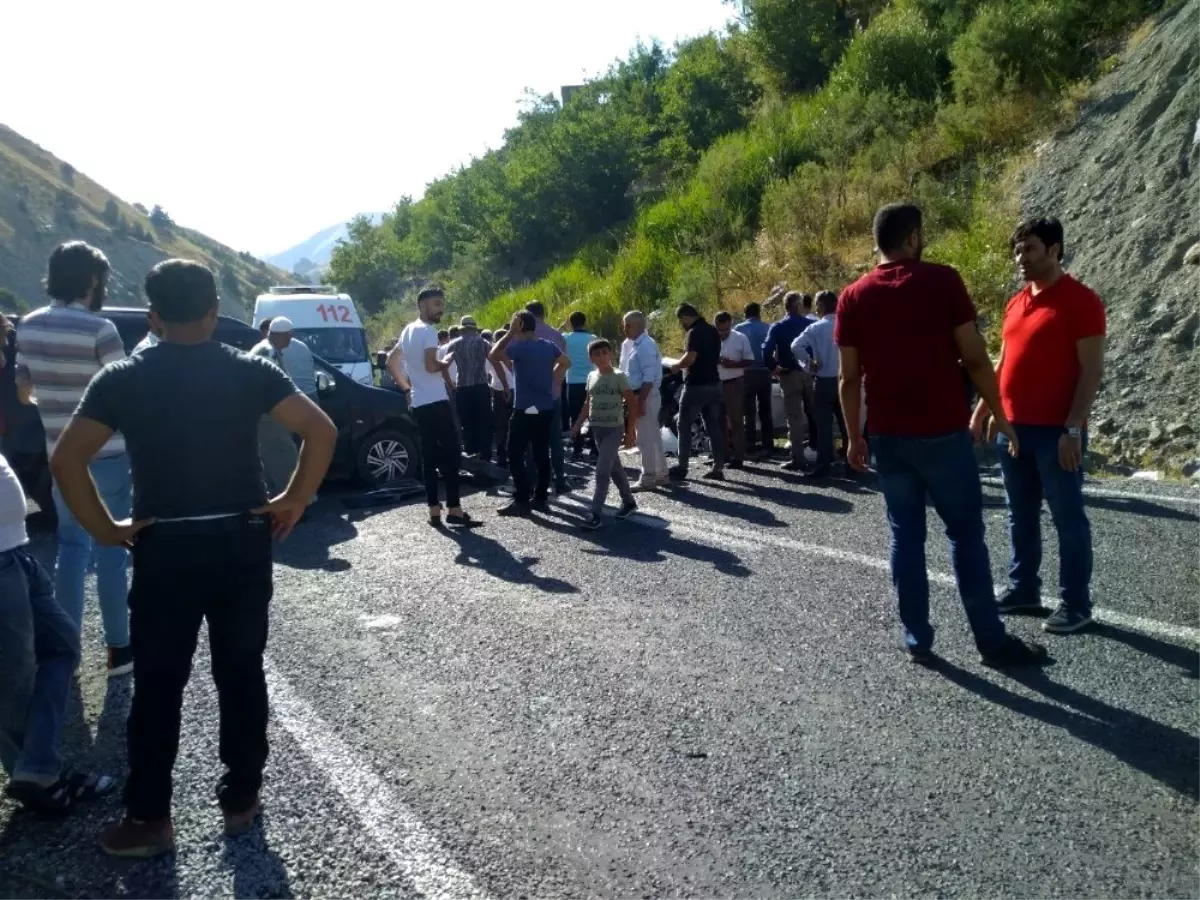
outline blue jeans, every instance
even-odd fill
[[[79,631],[54,598],[51,576],[23,547],[0,553],[0,765],[14,778],[35,778],[58,777],[62,767],[59,738],[72,679],[80,658]]]
[[[983,521],[982,490],[969,432],[964,430],[934,437],[873,436],[871,442],[891,530],[890,563],[906,645],[915,650],[928,650],[935,632],[929,622],[929,590],[925,556],[927,496],[945,526],[957,585],[977,647],[984,654],[995,651],[1006,635],[998,614]]]
[[[55,575],[55,593],[59,603],[79,629],[83,619],[85,578],[91,557],[95,556],[99,599],[105,641],[111,647],[129,646],[127,552],[124,547],[104,547],[97,545],[69,511],[56,484],[52,493],[58,516],[57,536],[58,554]],[[121,520],[131,516],[131,479],[129,457],[123,455],[94,459],[89,467],[101,497],[114,519]]]
[[[1068,473],[1058,462],[1058,444],[1063,432],[1059,427],[1015,425],[1021,454],[1015,459],[1008,455],[1008,439],[1002,435],[996,440],[1008,503],[1011,558],[1009,573],[1010,588],[1032,599],[1040,597],[1041,581],[1039,571],[1042,559],[1041,510],[1043,497],[1049,507],[1058,537],[1060,561],[1059,580],[1061,601],[1070,611],[1091,615],[1090,583],[1093,566],[1091,530],[1084,508],[1082,470]],[[1086,454],[1087,436],[1083,435],[1083,449]]]

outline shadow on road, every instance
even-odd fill
[[[662,562],[667,554],[712,565],[718,572],[740,578],[749,577],[752,573],[735,553],[674,535],[669,530],[669,525],[664,520],[664,527],[646,527],[646,521],[639,529],[634,522],[624,523],[606,515],[604,527],[595,531],[586,531],[579,528],[582,516],[551,507],[549,516],[559,521],[553,522],[543,518],[535,518],[535,522],[542,527],[595,544],[597,549],[584,549],[585,553],[622,558],[638,562]],[[635,515],[644,520],[650,516],[642,512]],[[628,530],[631,524],[637,531]]]
[[[479,568],[498,579],[517,584],[528,585],[543,592],[560,594],[579,593],[578,587],[561,579],[536,575],[531,568],[540,560],[536,557],[517,557],[497,541],[473,530],[444,529],[437,532],[458,544],[460,549],[455,559],[456,564]]]
[[[1127,765],[1149,775],[1173,790],[1195,800],[1200,794],[1200,743],[1190,734],[1133,712],[1114,707],[1049,679],[1043,671],[1013,675],[1015,681],[1055,702],[1046,702],[1022,696],[944,660],[938,660],[935,670],[954,683],[988,701],[1056,727],[1110,754]]]
[[[718,482],[704,485],[731,494],[743,494],[750,498],[760,498],[764,501],[771,502],[783,507],[809,511],[842,514],[853,512],[854,508],[853,504],[846,500],[821,493],[814,493],[812,489],[817,488],[827,489],[832,486],[831,480],[815,481],[807,483],[797,479],[787,482],[795,485],[798,490],[770,487],[758,483]]]
[[[709,482],[697,481],[689,487],[677,488],[662,495],[683,505],[708,512],[718,516],[726,516],[752,526],[775,528],[785,528],[789,525],[772,512],[754,504],[730,499],[707,492],[709,486],[726,486],[719,482]],[[793,508],[827,512],[844,512],[852,509],[852,505],[846,501],[824,495],[782,492],[786,499],[780,502]],[[697,490],[701,485],[704,490]]]
[[[1122,628],[1103,621],[1093,626],[1096,634],[1123,644],[1139,652],[1159,659],[1182,670],[1190,679],[1200,679],[1200,653],[1193,649],[1166,642],[1148,635]]]
[[[322,508],[318,506],[311,509],[303,522],[299,523],[288,538],[275,546],[275,561],[281,565],[300,570],[321,570],[334,573],[348,571],[352,567],[350,561],[332,555],[330,548],[353,540],[359,532],[353,523],[331,508]]]
[[[1173,507],[1164,503],[1155,502],[1151,499],[1136,499],[1114,498],[1085,494],[1085,506],[1120,513],[1143,516],[1152,518],[1169,519],[1200,524],[1200,513]]]
[[[285,868],[280,858],[270,847],[267,838],[268,813],[264,813],[249,832],[234,838],[225,838],[222,859],[233,871],[234,897],[281,898],[289,899],[294,897]]]

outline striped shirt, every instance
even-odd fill
[[[470,332],[450,341],[446,347],[447,353],[452,354],[457,370],[457,387],[466,387],[486,384],[488,379],[486,369],[487,354],[492,347],[476,332]]]
[[[124,346],[118,331],[111,321],[89,311],[81,303],[55,304],[31,312],[22,319],[17,334],[16,375],[20,383],[32,386],[46,435],[48,451],[52,451],[55,443],[71,418],[92,378],[106,365],[125,358]],[[98,452],[97,459],[125,454],[124,438],[115,434]]]

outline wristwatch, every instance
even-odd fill
[[[1078,426],[1064,426],[1064,433],[1069,436],[1076,439],[1081,439],[1082,433],[1082,428]]]

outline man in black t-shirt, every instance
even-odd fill
[[[229,835],[248,829],[259,811],[258,798],[267,751],[268,704],[263,662],[272,585],[271,537],[285,538],[304,512],[328,468],[337,435],[332,422],[277,366],[212,340],[218,306],[215,280],[207,267],[186,260],[167,260],[153,267],[145,279],[151,320],[162,342],[105,368],[93,378],[52,454],[50,467],[68,508],[100,545],[133,547],[133,581],[129,595],[131,637],[135,660],[134,693],[128,729],[129,778],[124,791],[125,817],[101,833],[101,847],[111,855],[145,857],[168,852],[175,846],[170,814],[172,768],[177,753],[182,700],[201,623],[207,619],[214,677],[220,708],[220,758],[227,768],[217,791]],[[131,459],[134,519],[114,522],[88,472],[88,461],[115,431],[122,433]],[[303,440],[297,467],[285,491],[268,500],[257,444],[258,420],[267,413]]]
[[[701,415],[712,445],[713,468],[702,477],[713,480],[724,480],[724,404],[718,369],[721,352],[721,339],[715,327],[709,323],[689,303],[678,306],[676,316],[687,333],[684,357],[671,368],[672,372],[684,371],[684,387],[680,398],[678,424],[679,445],[678,464],[667,471],[672,480],[686,480],[691,449],[690,445],[691,425]]]

